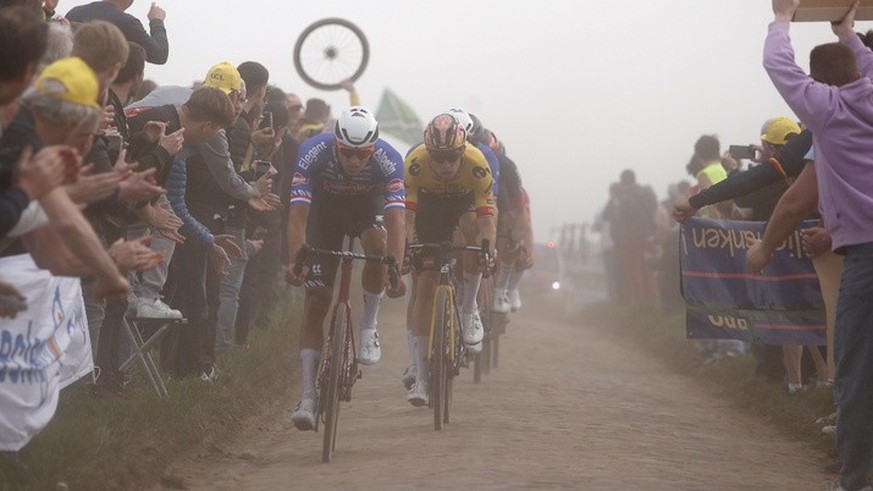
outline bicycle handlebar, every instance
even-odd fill
[[[293,268],[295,275],[299,275],[302,271],[306,259],[312,256],[328,256],[337,257],[342,259],[375,261],[388,266],[389,272],[389,279],[392,289],[397,287],[400,274],[396,259],[390,255],[382,256],[361,254],[350,251],[339,251],[324,249],[314,248],[305,243],[299,250],[295,258],[295,262]]]
[[[489,239],[483,239],[480,246],[475,246],[465,245],[459,246],[455,245],[450,242],[436,243],[427,243],[411,244],[407,245],[407,249],[412,250],[435,250],[441,253],[446,254],[465,251],[475,252],[479,253],[482,261],[485,266],[483,276],[486,277],[490,276],[492,267],[492,261],[490,243]]]

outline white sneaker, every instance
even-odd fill
[[[421,383],[415,383],[409,392],[406,400],[416,407],[426,406],[429,402],[428,385],[426,381]]]
[[[470,345],[481,342],[484,336],[484,329],[479,315],[478,310],[471,313],[461,313],[461,323],[462,337],[465,344]]]
[[[380,360],[381,354],[381,350],[379,340],[379,336],[377,330],[375,329],[362,329],[360,332],[360,346],[358,351],[357,360],[364,365],[371,365],[376,363]]]
[[[414,364],[407,366],[401,377],[401,381],[406,389],[406,390],[410,391],[415,382],[417,373],[416,366]]]
[[[522,304],[519,291],[518,289],[512,289],[508,293],[509,300],[512,312],[516,312],[521,308]]]
[[[315,426],[315,420],[316,400],[312,398],[302,398],[291,415],[291,420],[297,429],[303,431],[307,431],[314,430]]]
[[[136,313],[138,318],[165,319],[182,319],[183,317],[180,311],[173,309],[159,299],[152,300],[148,299],[140,299]]]
[[[483,343],[481,340],[480,342],[473,344],[469,344],[465,345],[468,353],[474,355],[481,353],[483,349]]]
[[[492,311],[499,313],[509,313],[511,309],[510,299],[506,290],[494,290],[494,297],[492,305]]]

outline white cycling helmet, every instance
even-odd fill
[[[458,122],[465,130],[468,137],[471,135],[475,125],[473,120],[467,112],[463,110],[455,108],[453,108],[448,111],[448,113],[455,117]]]
[[[361,106],[351,106],[343,111],[336,120],[334,131],[337,141],[346,146],[358,148],[367,147],[374,145],[378,139],[379,135],[378,123],[371,111]]]

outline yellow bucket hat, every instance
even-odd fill
[[[67,57],[52,63],[41,72],[34,83],[34,88],[41,92],[45,91],[45,83],[49,80],[57,81],[67,89],[60,96],[61,100],[76,104],[102,110],[97,102],[99,94],[99,83],[93,71],[80,57]]]

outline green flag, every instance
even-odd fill
[[[400,139],[405,143],[410,145],[421,141],[423,132],[423,125],[414,110],[391,90],[386,88],[383,93],[382,98],[376,116],[379,123],[379,127],[380,131]]]

